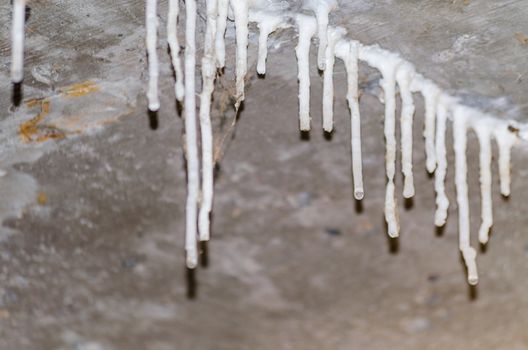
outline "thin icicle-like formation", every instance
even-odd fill
[[[236,32],[236,78],[235,107],[237,110],[244,99],[245,79],[247,72],[247,60],[248,34],[248,0],[231,0],[230,3],[234,13]]]
[[[402,103],[401,112],[401,117],[400,121],[401,125],[401,138],[402,160],[402,172],[404,176],[404,183],[403,194],[404,198],[409,198],[413,197],[415,193],[413,175],[412,153],[413,141],[413,120],[415,109],[411,88],[411,83],[414,78],[415,72],[414,68],[409,62],[400,63],[396,73],[396,78],[400,91],[400,95]]]
[[[449,98],[443,94],[438,97],[436,111],[437,116],[436,129],[435,150],[437,165],[435,173],[436,210],[435,213],[435,224],[437,227],[441,227],[445,225],[447,218],[447,211],[449,206],[449,202],[445,190],[445,179],[447,171],[447,166],[446,145],[445,141],[446,135],[446,128],[448,108],[447,103]]]
[[[298,39],[298,43],[295,49],[298,65],[299,94],[299,111],[300,131],[310,131],[310,114],[309,110],[310,100],[310,84],[309,57],[311,40],[317,30],[316,25],[317,25],[316,21],[313,17],[301,14],[297,14],[295,18],[297,24],[299,36]]]
[[[329,133],[333,131],[333,104],[334,96],[333,73],[335,58],[335,46],[340,39],[345,35],[346,31],[344,28],[338,27],[337,28],[329,27],[327,36],[328,42],[325,53],[325,67],[323,81],[323,98],[322,102],[323,108],[323,130]]]
[[[355,199],[360,200],[364,198],[364,192],[362,172],[361,130],[361,123],[358,96],[358,69],[359,43],[356,41],[346,41],[342,40],[337,43],[335,51],[337,57],[343,60],[347,74],[347,99],[351,117],[351,141],[352,167],[354,187],[354,195]]]
[[[418,91],[421,93],[424,99],[425,110],[424,127],[424,131],[423,135],[425,139],[426,167],[427,171],[431,174],[434,173],[437,163],[435,145],[435,120],[437,111],[438,99],[440,94],[440,90],[434,83],[429,80],[424,78],[419,74],[415,79],[416,88],[412,88],[413,92]]]
[[[269,35],[273,32],[280,28],[286,28],[287,25],[282,17],[275,14],[270,14],[264,11],[249,11],[249,22],[256,22],[259,30],[258,58],[257,65],[257,73],[263,76],[266,72],[266,62],[267,58],[268,50],[267,44]]]
[[[20,83],[23,79],[24,44],[24,40],[25,36],[24,32],[25,20],[25,12],[27,0],[14,0],[13,5],[13,9],[11,35],[12,44],[11,79],[13,83]]]
[[[310,10],[315,14],[317,22],[318,30],[318,34],[319,44],[318,48],[317,61],[319,70],[326,70],[326,65],[325,58],[328,39],[327,34],[328,30],[329,16],[330,12],[337,7],[337,0],[306,0],[304,3],[304,7]]]
[[[218,0],[217,7],[218,15],[216,23],[217,25],[216,29],[215,44],[215,50],[216,64],[217,68],[224,68],[225,64],[225,33],[227,25],[227,20],[229,4],[229,0]]]
[[[204,55],[202,59],[202,91],[200,97],[200,111],[199,109],[202,153],[202,191],[201,204],[199,214],[199,237],[201,241],[205,241],[209,240],[210,234],[210,213],[212,209],[213,197],[214,168],[213,159],[213,137],[210,114],[212,97],[216,72],[215,62],[214,43],[216,31],[217,9],[217,0],[207,0],[207,19],[204,43]]]
[[[200,186],[199,175],[199,165],[197,145],[196,114],[195,79],[195,71],[196,61],[195,54],[196,8],[196,0],[186,0],[186,4],[185,57],[185,138],[187,165],[187,183],[186,222],[186,263],[188,268],[195,268],[197,265],[197,211],[199,190]]]
[[[183,101],[184,94],[183,75],[179,56],[180,48],[177,35],[177,29],[179,10],[179,0],[169,0],[169,6],[167,24],[167,39],[170,50],[171,60],[172,64],[175,74],[176,79],[175,86],[175,95],[178,101]]]
[[[387,179],[385,203],[385,217],[388,229],[388,234],[391,238],[395,238],[399,236],[399,221],[396,201],[395,200],[395,185],[394,181],[395,173],[396,151],[395,121],[396,103],[395,99],[396,77],[396,72],[398,67],[402,62],[401,58],[397,55],[381,49],[377,46],[363,46],[359,52],[359,58],[365,61],[370,65],[378,69],[382,73],[383,79],[380,84],[384,92],[385,106],[385,111],[384,132],[386,144],[386,173]]]
[[[150,111],[157,111],[160,106],[158,94],[158,85],[159,67],[157,51],[157,30],[158,26],[157,11],[157,0],[147,0],[146,7],[146,42],[148,57],[149,78],[147,95],[148,101],[148,107]]]
[[[480,146],[479,158],[480,168],[480,175],[481,205],[481,225],[479,229],[479,242],[482,244],[486,244],[489,239],[489,232],[493,224],[492,201],[492,194],[491,189],[492,183],[491,164],[492,160],[491,141],[491,130],[490,125],[486,124],[484,119],[479,123],[474,123],[473,128],[477,135]]]
[[[510,131],[508,125],[504,124],[494,129],[494,135],[497,142],[499,153],[498,161],[499,165],[499,169],[500,189],[502,195],[506,197],[510,196],[511,172],[511,151],[513,147],[517,140],[516,135]]]
[[[478,276],[476,264],[476,250],[470,246],[470,215],[468,195],[467,174],[467,156],[466,158],[467,143],[468,116],[469,112],[467,108],[462,106],[457,106],[454,111],[453,133],[454,139],[455,161],[455,186],[456,186],[459,221],[459,248],[462,254],[467,270],[467,280],[470,285],[476,285],[478,282]]]

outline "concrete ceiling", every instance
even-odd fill
[[[265,80],[255,75],[255,30],[250,44],[251,71],[244,110],[233,129],[231,106],[233,46],[228,45],[228,69],[218,83],[214,106],[215,136],[223,155],[217,177],[212,240],[207,248],[208,266],[189,276],[184,269],[183,248],[185,173],[182,148],[182,122],[173,99],[172,73],[165,50],[160,48],[162,107],[156,119],[146,113],[145,82],[144,1],[43,1],[32,0],[29,5],[24,85],[14,96],[9,80],[9,2],[0,5],[0,106],[3,114],[0,124],[0,216],[2,220],[0,252],[0,349],[387,349],[528,349],[528,268],[526,181],[528,155],[523,145],[514,151],[512,199],[501,199],[494,171],[495,228],[487,251],[478,253],[481,282],[477,290],[468,288],[458,252],[451,149],[449,154],[448,193],[452,203],[444,232],[435,232],[433,179],[426,175],[421,135],[423,107],[420,98],[417,102],[415,161],[417,194],[412,204],[400,200],[402,236],[397,244],[386,239],[383,216],[384,176],[383,107],[376,97],[379,74],[363,65],[360,71],[367,198],[361,204],[354,202],[351,189],[348,112],[345,101],[345,79],[340,62],[336,67],[336,131],[330,140],[320,130],[321,77],[312,70],[312,115],[315,126],[308,139],[298,134],[295,38],[292,31],[279,32],[272,41]],[[448,0],[400,1],[344,1],[330,20],[347,28],[350,37],[400,53],[415,65],[419,71],[467,103],[505,118],[528,120],[528,7],[525,0],[468,1]],[[476,139],[470,135],[470,187],[473,235],[478,227],[480,206]],[[162,26],[168,2],[160,1]],[[188,298],[189,286],[194,286],[194,298]]]

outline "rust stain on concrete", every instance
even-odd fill
[[[60,130],[41,124],[50,111],[50,101],[46,99],[42,99],[38,103],[33,100],[27,103],[28,106],[32,105],[33,106],[40,104],[40,112],[33,118],[21,124],[19,130],[19,135],[22,140],[27,143],[34,142],[43,142],[52,139],[61,139],[66,136]]]
[[[99,91],[99,86],[93,81],[89,80],[84,82],[71,85],[64,88],[59,91],[61,91],[61,95],[69,97],[79,97],[84,96],[91,93]]]

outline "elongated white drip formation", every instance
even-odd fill
[[[150,111],[156,111],[159,109],[160,105],[158,94],[158,85],[159,67],[157,51],[157,31],[158,27],[157,10],[157,0],[147,0],[146,7],[146,42],[148,58],[148,62],[149,78],[147,95],[148,101],[148,107]]]
[[[458,106],[454,110],[454,120],[453,129],[455,160],[455,180],[459,218],[459,248],[461,252],[467,268],[468,281],[472,286],[478,283],[478,275],[476,267],[476,253],[475,249],[471,247],[470,240],[470,225],[467,177],[467,159],[466,155],[467,147],[467,143],[468,117],[469,111],[466,107]]]
[[[493,131],[494,137],[496,138],[499,151],[499,159],[498,157],[499,165],[500,191],[503,196],[508,197],[511,192],[510,188],[511,180],[511,151],[513,147],[518,140],[515,134],[511,131],[506,123],[494,126]]]
[[[327,35],[328,31],[329,17],[330,12],[337,7],[337,0],[308,0],[304,2],[304,7],[312,11],[315,15],[317,21],[318,31],[319,46],[318,47],[317,62],[319,70],[325,70],[326,66],[326,49],[328,41],[328,37]]]
[[[298,14],[295,18],[299,32],[298,43],[295,49],[298,65],[298,71],[299,91],[298,95],[299,99],[299,123],[301,131],[308,131],[311,129],[310,124],[310,81],[310,63],[309,59],[311,40],[316,32],[316,21],[313,17],[301,14]]]
[[[177,34],[177,29],[179,10],[179,0],[169,0],[169,6],[167,24],[167,39],[170,51],[171,58],[171,62],[174,70],[176,80],[175,85],[175,95],[177,100],[181,102],[183,101],[184,94],[183,75],[179,55],[180,51],[180,47]]]
[[[413,120],[415,109],[411,88],[411,84],[415,75],[414,67],[409,62],[402,62],[398,67],[396,74],[396,78],[400,91],[400,95],[402,103],[401,110],[401,117],[400,121],[401,127],[402,170],[404,177],[404,183],[403,194],[404,198],[410,198],[414,196],[415,191],[414,186],[412,157],[413,135]]]
[[[216,30],[215,43],[215,50],[216,64],[217,68],[221,69],[225,67],[225,42],[224,38],[227,25],[227,20],[229,4],[229,0],[218,0],[217,8],[218,14],[216,24],[217,26]]]
[[[436,211],[435,212],[435,224],[437,227],[441,227],[445,225],[447,218],[447,212],[449,205],[449,201],[445,191],[445,179],[447,171],[447,164],[446,145],[445,141],[446,135],[446,128],[448,108],[447,100],[450,99],[445,95],[439,95],[436,108],[437,118],[435,146],[435,156],[437,165],[435,172]]]
[[[358,68],[359,52],[359,43],[356,41],[349,41],[347,42],[342,40],[336,44],[335,55],[342,60],[343,60],[347,74],[347,100],[350,111],[351,127],[351,141],[352,167],[354,187],[354,196],[356,200],[361,200],[364,196],[364,192],[362,170],[361,132],[361,121],[359,107],[358,80],[359,66]]]
[[[13,5],[13,16],[11,32],[12,46],[11,77],[12,83],[20,83],[23,79],[24,44],[24,40],[25,12],[27,0],[14,0]]]
[[[334,97],[333,74],[335,59],[335,46],[340,39],[344,36],[346,32],[344,28],[339,27],[335,28],[332,27],[328,29],[328,36],[327,34],[328,41],[325,52],[325,67],[323,81],[323,98],[322,102],[323,110],[323,130],[328,133],[333,132],[333,103]]]
[[[413,86],[411,88],[412,92],[420,92],[424,99],[425,112],[424,123],[424,130],[423,134],[425,141],[426,165],[426,169],[430,174],[434,173],[437,163],[435,139],[435,128],[436,130],[435,120],[437,112],[437,108],[439,104],[440,90],[433,82],[417,74],[412,82]]]
[[[476,123],[473,127],[477,135],[480,146],[479,162],[480,164],[480,175],[481,205],[481,218],[482,222],[479,231],[479,241],[482,245],[488,243],[489,237],[489,232],[493,224],[492,201],[492,194],[491,189],[492,183],[491,164],[492,160],[491,143],[491,130],[489,125],[484,124],[486,120],[482,120],[480,123]]]
[[[207,241],[210,237],[210,213],[212,209],[213,199],[213,182],[214,174],[213,151],[213,137],[210,114],[211,106],[211,101],[214,88],[214,83],[216,74],[214,46],[214,42],[216,34],[217,6],[217,0],[207,0],[207,19],[204,43],[204,54],[202,60],[202,91],[200,97],[200,125],[202,148],[202,197],[199,215],[199,237],[201,241]]]
[[[388,234],[391,238],[395,238],[399,236],[399,222],[397,204],[395,200],[395,186],[394,181],[396,165],[396,137],[395,133],[396,93],[396,72],[402,61],[398,55],[384,51],[377,46],[371,46],[367,47],[362,47],[359,51],[359,58],[380,71],[383,77],[380,83],[384,93],[385,107],[384,132],[386,144],[386,153],[385,157],[387,182],[386,187],[385,207],[384,211],[387,224]]]
[[[233,10],[235,20],[236,32],[236,64],[235,71],[236,69],[235,106],[237,110],[244,99],[245,87],[245,79],[247,72],[247,57],[248,37],[249,5],[247,0],[231,0],[231,7]]]
[[[258,48],[257,73],[263,76],[266,72],[266,63],[268,52],[268,38],[270,34],[280,28],[287,28],[289,26],[282,16],[278,16],[275,14],[270,14],[266,12],[258,10],[249,12],[249,21],[257,23],[259,31]]]
[[[187,192],[186,215],[186,240],[185,244],[186,256],[186,264],[188,268],[196,268],[198,256],[197,249],[197,216],[199,191],[200,187],[198,154],[197,145],[196,114],[195,79],[195,68],[196,64],[195,51],[196,9],[196,0],[186,0],[185,9],[186,7],[185,54],[185,96],[184,100],[185,122],[185,136],[187,167]]]

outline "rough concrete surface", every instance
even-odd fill
[[[183,267],[185,176],[182,143],[182,121],[174,101],[171,71],[164,44],[160,47],[162,107],[156,119],[146,113],[145,83],[144,4],[141,0],[31,1],[28,14],[25,80],[20,92],[9,84],[9,1],[0,4],[0,220],[0,350],[197,349],[528,349],[528,227],[527,150],[523,145],[514,151],[512,199],[500,199],[495,165],[494,172],[495,223],[490,244],[478,257],[481,281],[477,289],[468,289],[458,251],[451,149],[447,192],[451,201],[447,228],[438,233],[433,226],[434,200],[433,179],[426,175],[421,135],[423,108],[421,98],[417,98],[414,165],[417,194],[412,203],[405,203],[399,195],[402,235],[398,242],[387,240],[383,219],[384,175],[383,107],[376,98],[378,73],[361,66],[364,165],[366,198],[358,205],[352,195],[344,69],[340,62],[335,69],[335,132],[329,140],[320,129],[321,78],[312,67],[312,113],[314,127],[308,139],[298,133],[296,64],[293,49],[296,41],[292,31],[279,33],[272,42],[265,80],[251,75],[244,108],[234,129],[230,129],[233,113],[229,107],[232,67],[218,83],[214,114],[216,145],[223,155],[217,174],[212,240],[207,248],[207,264],[190,277]],[[417,69],[469,103],[504,117],[528,120],[528,45],[521,39],[528,34],[528,7],[525,0],[467,1],[458,0],[384,1],[344,1],[331,20],[348,28],[351,37],[397,51],[416,65]],[[470,135],[469,168],[473,236],[479,224],[478,165],[476,138]],[[165,24],[166,1],[161,1],[162,29]],[[254,29],[250,49],[254,64]],[[230,43],[228,53],[232,64],[234,49]],[[398,195],[401,191],[401,178],[398,174]]]

